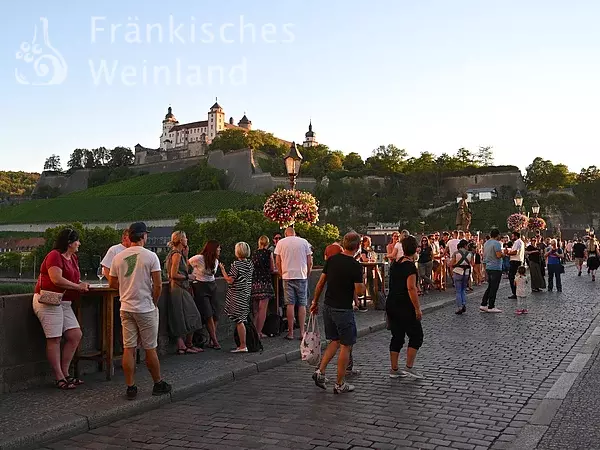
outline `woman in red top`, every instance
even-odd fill
[[[40,274],[35,289],[33,299],[33,309],[43,328],[47,341],[47,357],[55,375],[56,385],[59,389],[74,389],[77,385],[84,384],[81,380],[69,376],[69,370],[72,359],[82,337],[80,327],[71,305],[73,300],[79,299],[80,293],[89,291],[89,284],[80,282],[80,273],[76,253],[80,245],[79,236],[76,230],[68,228],[61,231],[57,238],[52,251],[46,255],[40,269]],[[39,302],[41,290],[64,293],[60,306],[50,305]],[[65,341],[61,357],[61,339],[64,334]]]

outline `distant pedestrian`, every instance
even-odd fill
[[[497,293],[502,277],[503,258],[502,245],[499,240],[500,234],[499,229],[492,229],[490,233],[490,239],[485,243],[483,253],[483,261],[486,267],[488,286],[483,296],[480,308],[481,312],[500,313],[503,312],[495,306]]]
[[[525,248],[528,259],[530,271],[531,285],[532,292],[541,292],[541,290],[546,288],[546,284],[545,279],[542,273],[542,255],[538,247],[536,238],[532,238],[530,244]]]
[[[459,315],[466,312],[467,288],[471,270],[473,258],[471,253],[467,250],[468,242],[464,239],[458,242],[457,251],[451,256],[451,261],[453,272],[453,278],[456,291],[456,303],[457,309],[455,313]]]
[[[144,248],[148,238],[148,231],[146,225],[142,222],[132,224],[129,228],[130,247],[116,255],[112,262],[109,281],[110,287],[119,291],[121,306],[120,311],[123,334],[124,353],[122,362],[127,388],[126,394],[128,399],[136,398],[138,390],[134,380],[135,366],[135,351],[139,340],[146,353],[146,364],[154,382],[153,395],[163,395],[171,392],[171,386],[162,379],[160,371],[160,364],[157,353],[159,324],[159,311],[157,306],[160,298],[162,287],[160,262],[156,254]]]
[[[250,307],[254,266],[252,262],[249,258],[251,253],[249,245],[244,242],[238,242],[235,246],[235,255],[237,259],[232,264],[228,273],[221,262],[220,266],[222,274],[229,286],[226,296],[225,312],[232,321],[235,322],[240,342],[237,348],[231,351],[231,353],[245,353],[249,351],[246,345],[246,329],[245,324],[250,314]]]
[[[306,308],[308,300],[308,279],[312,270],[313,262],[311,245],[304,239],[297,236],[293,227],[288,227],[285,231],[285,238],[280,241],[277,245],[274,252],[276,256],[276,266],[279,274],[283,280],[284,299],[288,324],[288,332],[285,338],[289,340],[294,340],[294,335],[295,304],[298,304],[298,319],[300,330],[300,336],[304,336],[306,316]]]
[[[554,279],[556,279],[556,284],[557,292],[562,292],[561,272],[563,268],[561,261],[563,257],[563,249],[558,248],[557,239],[553,239],[550,241],[550,245],[545,252],[545,257],[547,262],[548,274],[548,291],[552,292],[554,285]]]
[[[515,312],[517,315],[526,314],[528,313],[527,299],[531,291],[530,285],[526,273],[526,266],[520,266],[517,270],[517,274],[515,278],[516,291],[517,297],[517,307]]]
[[[578,270],[578,276],[581,276],[582,272],[583,263],[586,257],[587,248],[585,244],[578,238],[574,244],[572,250],[573,256],[576,266]]]
[[[506,250],[506,255],[509,256],[509,270],[508,275],[512,294],[508,299],[516,299],[516,287],[514,281],[519,267],[523,265],[525,252],[525,246],[522,240],[519,232],[512,232],[512,246]]]
[[[334,242],[326,247],[324,253],[324,260],[326,260],[330,258],[330,257],[343,252],[343,248],[341,244],[341,238],[337,238]]]
[[[414,236],[409,236],[401,240],[404,256],[390,268],[389,292],[386,304],[386,314],[389,328],[392,335],[389,349],[391,366],[389,376],[395,378],[410,376],[417,378],[423,377],[414,367],[417,354],[423,342],[423,331],[421,323],[422,313],[419,300],[417,284],[418,273],[415,265],[418,243]],[[399,354],[405,342],[405,335],[409,340],[407,349],[406,364],[404,370],[399,370]]]
[[[592,233],[588,242],[587,249],[587,254],[588,258],[587,262],[588,270],[592,276],[592,281],[595,281],[595,275],[597,270],[600,266],[600,261],[599,246],[598,242]]]
[[[261,339],[267,337],[262,331],[266,318],[269,303],[274,299],[273,274],[275,272],[273,255],[268,249],[269,241],[268,237],[263,235],[258,239],[258,248],[252,256],[252,261],[254,268],[253,272],[252,291],[253,321]]]

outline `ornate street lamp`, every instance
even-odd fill
[[[519,190],[518,189],[514,198],[514,203],[515,205],[519,210],[520,213],[523,205],[523,198]]]
[[[537,217],[539,213],[540,209],[539,201],[535,200],[532,206],[532,211],[534,215],[534,217]]]
[[[295,190],[296,184],[296,179],[299,173],[300,168],[303,158],[296,146],[295,142],[292,142],[288,153],[284,159],[286,170],[290,179],[290,186],[292,190]]]

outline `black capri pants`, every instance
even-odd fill
[[[392,335],[389,348],[390,352],[400,352],[405,342],[405,336],[408,336],[408,347],[418,350],[422,346],[424,336],[421,321],[417,320],[414,311],[408,312],[403,312],[387,311],[389,327]]]

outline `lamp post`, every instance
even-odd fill
[[[303,158],[296,146],[295,142],[292,142],[288,154],[284,158],[287,173],[290,179],[290,186],[293,191],[296,187],[296,180],[299,173],[300,168]]]
[[[535,218],[536,217],[537,217],[540,211],[540,206],[538,201],[536,200],[535,200],[532,206],[532,212]]]
[[[521,212],[522,214],[523,198],[519,190],[518,189],[514,198],[514,203],[517,208],[518,208],[520,214]]]

